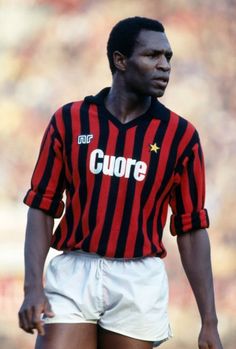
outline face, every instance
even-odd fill
[[[171,67],[170,66],[170,61],[173,54],[165,33],[147,30],[142,30],[137,37],[135,48],[130,58],[126,58],[126,64],[124,73],[124,77],[127,88],[136,93],[156,97],[162,97],[168,84]]]

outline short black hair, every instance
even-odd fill
[[[165,30],[163,25],[159,21],[152,19],[141,17],[136,16],[134,17],[130,17],[120,21],[114,26],[110,34],[107,45],[107,54],[111,71],[113,75],[116,70],[113,60],[113,52],[118,51],[128,57],[132,55],[135,45],[136,39],[141,30],[150,30],[160,32],[164,32]]]

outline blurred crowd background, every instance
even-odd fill
[[[171,81],[162,102],[178,113],[188,118],[199,130],[206,160],[207,187],[206,206],[209,212],[211,223],[209,233],[212,246],[212,258],[219,323],[219,327],[225,349],[236,349],[236,286],[235,282],[236,262],[235,256],[236,252],[235,216],[236,204],[236,50],[236,0],[216,1],[212,0],[19,0],[0,0],[0,7],[0,155],[0,345],[1,349],[32,349],[35,337],[18,330],[17,313],[23,297],[23,244],[27,209],[21,202],[29,185],[43,131],[54,111],[63,104],[97,92],[102,88],[110,85],[111,77],[106,56],[106,45],[108,34],[115,23],[125,17],[139,15],[158,19],[163,22],[174,52]],[[163,345],[163,349],[183,349],[196,348],[200,322],[195,303],[182,269],[177,250],[175,238],[171,237],[167,226],[164,240],[168,247],[167,268],[170,279],[170,316],[175,337]]]

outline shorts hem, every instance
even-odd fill
[[[168,340],[171,338],[172,338],[172,334],[169,333],[165,336],[161,338],[149,339],[151,338],[144,338],[135,334],[131,334],[119,329],[106,326],[101,325],[98,321],[98,324],[102,329],[116,333],[132,338],[143,341],[146,341],[153,342],[153,346],[155,347]]]
[[[45,325],[50,324],[58,323],[65,324],[73,324],[88,323],[97,325],[97,321],[95,320],[78,319],[73,320],[71,319],[66,320],[61,318],[57,319],[50,318],[50,320],[46,319],[43,319]]]

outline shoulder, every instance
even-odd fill
[[[51,118],[51,122],[60,125],[61,123],[65,123],[70,122],[71,119],[76,118],[80,115],[80,111],[84,104],[87,104],[86,99],[85,97],[85,99],[76,101],[73,101],[65,104],[59,107],[54,113]]]
[[[57,119],[64,118],[68,117],[72,115],[79,109],[80,109],[84,101],[85,100],[81,100],[77,101],[73,101],[65,104],[59,107],[55,112],[52,117],[53,118],[57,120]]]
[[[163,104],[159,101],[157,100],[155,104],[155,108],[157,112],[161,113],[161,114],[166,116],[166,121],[173,122],[173,121],[177,121],[182,125],[189,125],[189,127],[195,130],[196,130],[195,126],[192,123],[187,117],[181,115],[170,109]]]
[[[154,114],[156,118],[166,122],[170,128],[175,127],[177,131],[181,133],[190,135],[190,134],[197,140],[199,137],[198,132],[196,128],[192,122],[187,118],[184,116],[180,115],[174,111],[170,109],[163,104],[156,100],[154,104],[154,108],[155,114]]]

